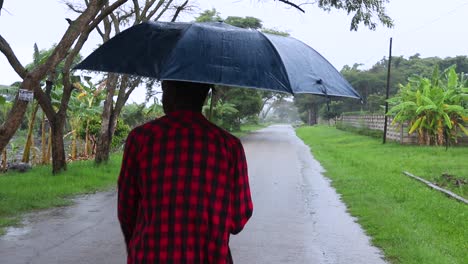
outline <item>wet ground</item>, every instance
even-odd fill
[[[235,263],[248,264],[261,264],[292,263],[307,264],[311,263],[376,264],[384,263],[379,250],[369,244],[369,239],[350,215],[346,212],[346,208],[327,179],[322,176],[323,169],[310,153],[308,148],[296,137],[293,129],[289,126],[276,125],[244,137],[243,141],[249,165],[250,182],[254,205],[254,215],[243,232],[231,238],[231,247]],[[74,206],[54,209],[26,216],[24,227],[10,229],[6,235],[0,238],[0,264],[31,263],[84,263],[125,263],[125,249],[116,217],[116,191],[107,192],[78,198]]]

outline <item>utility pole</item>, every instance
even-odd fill
[[[386,142],[387,131],[388,115],[387,117],[388,109],[388,103],[389,95],[390,83],[391,71],[392,51],[392,38],[390,38],[389,56],[388,63],[388,70],[387,77],[386,92],[385,111],[385,115],[383,139],[383,144],[387,143]]]

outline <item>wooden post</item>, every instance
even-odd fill
[[[444,193],[449,196],[457,200],[466,204],[468,204],[468,200],[467,200],[460,196],[452,192],[438,186],[426,180],[416,176],[408,172],[404,171],[403,174],[424,183],[430,187],[434,189]]]
[[[391,75],[391,70],[392,50],[392,38],[390,38],[389,56],[388,65],[387,81],[386,88],[386,93],[385,112],[384,127],[383,140],[383,144],[385,144],[386,143],[387,129],[388,115],[387,117],[388,109],[388,104],[387,100],[389,99],[390,79]]]

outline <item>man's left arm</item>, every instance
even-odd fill
[[[230,230],[232,234],[236,234],[240,232],[251,216],[253,212],[253,204],[251,199],[251,195],[248,176],[247,162],[242,144],[239,141],[237,146],[233,152],[235,161],[233,165],[234,169],[233,174],[234,183],[233,190],[231,197],[231,226]]]
[[[126,141],[120,174],[119,173],[118,186],[118,216],[127,247],[127,250],[135,227],[140,193],[139,192],[137,184],[136,157],[137,153],[136,146],[137,142],[133,130],[129,135]]]

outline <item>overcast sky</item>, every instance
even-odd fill
[[[357,32],[349,32],[351,17],[340,11],[325,12],[313,5],[304,6],[305,14],[272,0],[190,0],[198,5],[198,10],[190,14],[182,15],[181,20],[190,21],[203,10],[216,8],[223,18],[230,16],[253,16],[262,20],[265,27],[287,31],[294,37],[306,43],[322,54],[326,58],[339,70],[345,65],[352,65],[356,63],[363,63],[366,69],[388,54],[389,38],[393,37],[393,55],[407,57],[419,52],[423,57],[436,56],[443,57],[461,55],[468,55],[468,0],[391,0],[387,5],[387,13],[395,20],[395,27],[389,30],[381,25],[373,32],[361,25]],[[52,44],[59,42],[68,25],[64,18],[75,17],[60,0],[43,0],[39,1],[23,0],[5,0],[0,19],[0,33],[9,43],[23,65],[32,62],[33,44],[37,43],[40,49],[50,48]],[[9,84],[20,80],[2,54],[0,58],[0,84]],[[100,40],[98,36],[92,35],[80,54],[86,56],[96,47]]]

